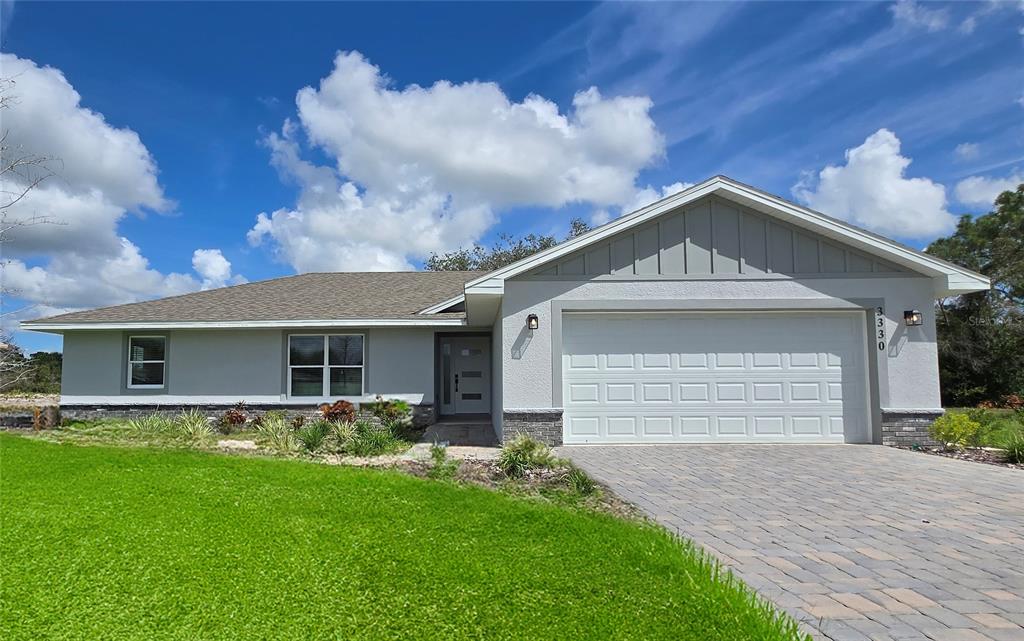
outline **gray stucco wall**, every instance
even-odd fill
[[[120,394],[124,369],[122,363],[123,341],[121,332],[68,332],[63,335],[62,394],[89,395],[103,396]]]
[[[370,395],[377,394],[385,395],[424,394],[424,402],[433,403],[434,397],[434,330],[430,328],[375,328],[368,331],[368,358],[369,366],[367,391]]]
[[[887,346],[883,352],[870,344],[877,354],[878,405],[882,408],[931,409],[940,407],[932,282],[922,277],[770,279],[715,279],[605,280],[578,281],[529,279],[506,281],[502,308],[503,405],[506,410],[558,408],[552,393],[552,363],[553,301],[638,301],[631,309],[643,310],[643,300],[678,301],[681,307],[694,300],[717,299],[723,301],[778,301],[801,299],[811,306],[833,300],[880,300],[884,302]],[[903,324],[903,310],[916,309],[924,312],[924,326],[909,328]],[[525,328],[525,317],[531,313],[538,314],[541,329],[530,333]],[[715,309],[714,303],[703,308]]]
[[[102,331],[70,331],[64,334],[64,364],[62,376],[62,396],[65,403],[223,403],[245,400],[251,403],[288,402],[285,391],[286,336],[295,333],[360,333],[365,335],[365,400],[370,400],[375,394],[404,398],[414,403],[434,403],[434,331],[430,328],[387,328],[359,329],[345,328],[334,330],[178,330],[160,333],[168,335],[166,387],[158,390],[125,390],[125,346],[128,335],[142,332]]]
[[[282,381],[281,357],[282,351],[282,333],[278,330],[251,330],[239,331],[217,330],[171,331],[169,346],[168,386],[166,393],[172,395],[224,395],[228,396],[277,395],[281,393]]]

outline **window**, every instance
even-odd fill
[[[289,339],[289,397],[316,397],[359,396],[363,395],[363,377],[364,337],[360,335],[291,335]]]
[[[127,386],[131,389],[155,389],[164,387],[166,359],[165,360],[166,336],[129,336],[128,341],[128,371]]]

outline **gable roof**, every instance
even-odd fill
[[[51,330],[92,328],[117,329],[195,327],[308,327],[322,325],[338,326],[366,324],[379,325],[461,325],[466,317],[462,312],[444,312],[425,317],[416,313],[425,307],[461,294],[465,283],[483,272],[344,272],[340,273],[311,273],[198,292],[155,300],[65,314],[21,323],[25,329]]]
[[[466,285],[467,294],[497,294],[502,292],[504,280],[529,272],[576,251],[648,222],[652,219],[708,196],[716,195],[877,257],[936,279],[936,295],[964,293],[988,289],[991,281],[985,276],[914,249],[893,240],[723,176],[716,176],[676,194],[667,197],[570,240],[469,281]]]

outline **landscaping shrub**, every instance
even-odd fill
[[[1018,464],[1024,464],[1024,429],[1008,436],[1003,443],[1003,448],[1005,451],[1008,462]]]
[[[929,430],[932,437],[942,443],[960,448],[975,444],[982,427],[980,422],[971,418],[968,414],[960,413],[947,413],[935,420]]]
[[[241,401],[236,404],[234,408],[227,410],[218,422],[218,427],[222,433],[229,434],[234,429],[245,424],[248,418],[245,409],[245,402]]]
[[[405,443],[399,439],[388,425],[378,425],[370,421],[358,420],[353,423],[354,433],[344,448],[345,453],[355,456],[375,456],[394,452],[404,447]]]
[[[331,430],[331,424],[324,420],[316,420],[299,429],[296,433],[299,443],[306,452],[312,454],[318,451],[322,446],[327,436]]]
[[[404,426],[411,424],[412,414],[412,409],[408,402],[399,399],[385,400],[382,396],[378,395],[375,402],[368,405],[371,412],[383,422],[394,423]]]
[[[163,415],[157,414],[151,414],[132,418],[128,420],[128,426],[136,432],[148,434],[157,434],[171,431],[174,426],[172,421]]]
[[[340,400],[332,404],[324,404],[319,407],[324,420],[331,422],[342,422],[340,421],[350,422],[355,421],[357,417],[355,407],[351,402]]]
[[[497,462],[500,469],[510,478],[521,478],[529,469],[548,468],[553,467],[557,461],[549,447],[525,435],[518,435],[502,447]]]
[[[270,448],[281,453],[287,453],[295,450],[295,432],[283,414],[276,412],[269,412],[263,416],[257,429],[262,441]]]
[[[306,419],[303,415],[298,415],[293,418],[291,422],[291,427],[295,430],[299,430],[305,423]]]
[[[197,407],[184,411],[175,418],[173,424],[176,431],[181,435],[194,440],[199,440],[211,436],[213,431],[209,418],[201,411]]]
[[[584,471],[575,466],[570,466],[565,475],[565,482],[575,492],[583,496],[588,496],[594,493],[597,488],[595,481],[588,476]]]
[[[428,475],[431,479],[447,481],[454,478],[461,464],[458,460],[449,459],[447,455],[447,448],[443,446],[435,444],[430,450],[432,465]]]
[[[331,435],[335,443],[336,451],[343,452],[348,444],[355,435],[355,427],[353,422],[343,421],[329,423]]]

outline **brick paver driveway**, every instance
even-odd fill
[[[558,450],[667,527],[698,542],[727,564],[749,585],[806,624],[815,637],[825,639],[1024,640],[1024,472],[877,446],[837,445],[687,445],[678,446],[566,446]]]

